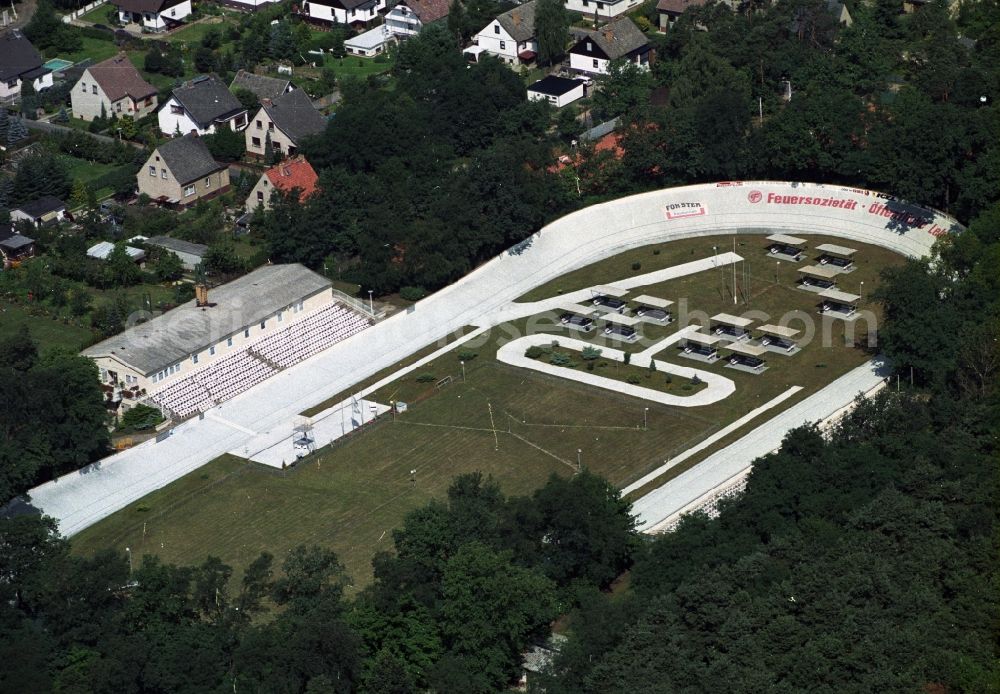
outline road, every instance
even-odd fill
[[[727,182],[654,191],[589,207],[554,221],[524,242],[488,262],[465,277],[415,305],[414,310],[398,314],[277,375],[257,387],[219,406],[212,417],[185,421],[163,442],[144,444],[30,490],[31,504],[57,520],[61,532],[68,537],[230,450],[239,449],[259,434],[290,431],[298,413],[344,391],[378,371],[397,365],[422,346],[439,341],[469,325],[495,326],[508,321],[520,305],[511,302],[527,291],[561,275],[631,248],[688,237],[781,231],[803,235],[822,234],[867,242],[912,257],[928,255],[936,235],[962,229],[954,220],[940,213],[889,200],[869,191],[813,184],[769,182]],[[887,204],[895,217],[884,217]]]

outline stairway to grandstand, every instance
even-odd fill
[[[370,326],[369,319],[338,304],[331,304],[281,330],[249,343],[214,363],[168,386],[152,396],[152,400],[181,418],[206,410],[261,383],[283,369],[290,367],[351,336]]]

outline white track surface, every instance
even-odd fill
[[[735,391],[735,384],[729,378],[706,371],[655,360],[657,370],[662,373],[668,373],[688,381],[696,375],[707,384],[706,388],[687,396],[673,395],[656,390],[605,377],[592,372],[565,368],[527,357],[523,354],[529,346],[548,346],[555,340],[562,346],[579,352],[594,344],[577,339],[545,334],[536,334],[523,337],[507,343],[498,350],[497,357],[501,362],[646,400],[666,405],[684,407],[695,407],[715,403],[727,397]],[[686,332],[697,330],[697,325],[682,330],[654,346],[658,351],[664,348],[663,342],[671,343],[681,338]],[[615,361],[622,361],[624,352],[613,348],[602,348],[602,356]],[[651,358],[637,353],[630,363],[638,368],[648,368]]]
[[[259,386],[215,408],[211,416],[182,423],[166,441],[140,445],[31,490],[31,503],[58,521],[61,533],[69,537],[152,491],[163,486],[228,451],[240,449],[258,433],[288,426],[298,413],[403,360],[416,349],[439,340],[466,325],[494,326],[524,313],[525,305],[511,303],[519,296],[542,283],[622,251],[653,243],[700,236],[787,232],[799,235],[822,234],[881,246],[907,256],[927,256],[937,235],[962,228],[946,215],[910,206],[905,209],[927,217],[925,225],[905,227],[880,215],[878,205],[890,202],[873,192],[832,186],[779,182],[741,182],[681,187],[642,194],[586,208],[553,222],[515,250],[500,255],[452,285],[421,301],[412,312],[400,313],[275,376]],[[848,207],[819,206],[802,202],[807,196],[845,201]],[[797,196],[786,203],[775,202],[774,195]],[[835,387],[838,396],[847,391],[847,383]],[[817,405],[815,412],[834,407]]]

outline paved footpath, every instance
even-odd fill
[[[57,520],[61,532],[68,537],[230,450],[241,448],[252,436],[244,431],[265,432],[294,419],[298,414],[382,370],[401,364],[414,350],[443,339],[467,325],[494,326],[511,319],[511,303],[526,292],[557,277],[629,249],[682,238],[759,233],[823,234],[875,244],[910,257],[927,256],[937,235],[962,230],[956,222],[942,214],[897,201],[889,201],[869,191],[804,183],[766,182],[726,182],[655,191],[592,206],[563,217],[465,277],[418,303],[411,312],[400,313],[277,375],[257,387],[217,407],[212,416],[183,422],[166,440],[147,442],[29,491],[31,504]],[[822,416],[820,403],[813,418]]]

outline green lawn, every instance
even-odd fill
[[[59,158],[66,166],[69,175],[74,181],[80,180],[85,183],[89,183],[99,177],[117,168],[115,164],[110,164],[83,159],[63,154],[59,154]]]
[[[224,35],[227,27],[234,22],[227,19],[222,19],[222,21],[212,23],[204,22],[196,24],[192,24],[170,35],[165,41],[172,43],[199,44],[203,38],[211,29],[216,28]]]
[[[117,54],[118,50],[114,43],[110,39],[106,40],[87,36],[81,36],[82,45],[79,50],[69,53],[59,52],[58,55],[48,57],[57,57],[77,63],[89,58],[95,63],[105,60]]]
[[[346,57],[338,59],[327,57],[324,63],[324,67],[329,67],[333,69],[338,78],[349,77],[357,77],[364,78],[376,74],[387,72],[392,68],[392,62],[377,62],[373,59],[353,57]]]
[[[773,261],[764,254],[762,237],[743,237],[743,251],[751,270],[749,308],[769,313],[775,322],[784,311],[797,309],[816,317],[819,331],[827,330],[828,340],[816,339],[794,357],[770,356],[770,370],[759,376],[678,358],[675,348],[666,348],[657,359],[719,372],[736,382],[736,393],[716,404],[694,408],[667,407],[498,363],[495,350],[513,335],[525,333],[529,319],[503,326],[452,351],[372,395],[377,402],[406,401],[410,410],[347,442],[324,450],[286,475],[224,457],[149,496],[73,538],[74,551],[85,555],[105,546],[136,547],[175,562],[194,563],[213,553],[237,568],[237,573],[264,548],[278,556],[299,543],[318,543],[335,548],[359,586],[371,579],[370,561],[375,552],[391,548],[391,533],[408,511],[443,493],[454,475],[478,469],[493,475],[508,493],[525,493],[541,485],[550,473],[572,474],[578,461],[622,487],[796,384],[804,389],[781,406],[793,405],[868,358],[866,352],[844,344],[844,324],[815,315],[816,296],[791,287],[791,267],[775,283]],[[656,257],[649,246],[588,268],[586,286],[635,274],[630,264],[640,257],[643,272],[711,255],[712,238],[661,245]],[[687,296],[691,310],[738,313],[748,308],[732,305],[731,279],[710,271],[639,290],[676,300]],[[864,280],[866,293],[875,287],[879,268],[903,260],[882,249],[857,243],[859,268],[842,285],[852,292]],[[699,463],[714,447],[671,469],[657,484]],[[647,338],[658,341],[678,326],[644,326]],[[464,380],[457,352],[472,350],[478,355],[467,361]],[[550,323],[544,331],[586,339]],[[600,370],[612,374],[623,366],[610,362]],[[759,423],[754,422],[728,437],[729,442]],[[576,282],[572,275],[560,282],[568,289]],[[648,429],[642,430],[644,408],[648,407]],[[450,376],[452,383],[439,388],[435,382]],[[652,379],[665,380],[665,374],[642,374]],[[433,377],[428,383],[418,380],[423,373]],[[588,339],[602,347],[598,335]],[[418,470],[413,484],[409,470]]]
[[[0,337],[4,337],[20,330],[22,325],[26,325],[34,338],[40,345],[43,350],[54,348],[64,348],[74,351],[80,350],[90,342],[92,331],[71,321],[44,315],[31,315],[24,305],[2,302],[0,306]]]
[[[112,21],[109,17],[109,13],[118,11],[111,5],[106,3],[81,16],[80,19],[84,21],[111,26]]]

